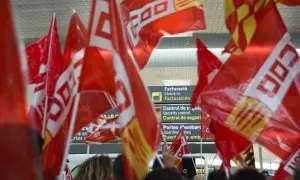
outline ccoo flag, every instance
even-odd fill
[[[66,146],[67,139],[70,128],[70,118],[73,107],[73,102],[78,90],[80,72],[83,59],[86,36],[86,30],[77,13],[73,13],[70,22],[64,54],[63,71],[59,77],[56,84],[55,91],[53,97],[53,102],[51,105],[49,112],[49,117],[47,122],[44,147],[42,159],[45,179],[54,179],[59,173],[61,169],[63,162],[63,158]]]
[[[62,63],[63,63],[61,50],[57,26],[56,16],[54,15],[47,35],[35,42],[30,45],[26,48],[27,57],[29,68],[29,72],[31,81],[34,86],[34,91],[32,103],[30,107],[29,114],[30,119],[36,124],[36,128],[44,137],[44,132],[46,123],[46,119],[51,102],[54,90],[58,77],[61,73],[62,69]],[[47,108],[47,111],[44,109]]]
[[[111,0],[110,11],[112,15],[112,37],[113,59],[114,69],[116,73],[115,78],[114,76],[116,91],[116,97],[118,106],[119,118],[122,128],[121,133],[122,151],[124,155],[124,168],[126,179],[142,179],[145,174],[148,170],[148,165],[151,160],[158,149],[161,138],[160,135],[160,123],[156,118],[155,112],[145,87],[138,72],[134,59],[130,56],[129,49],[126,39],[124,26],[121,20],[119,5],[115,0]]]
[[[285,26],[273,1],[269,1],[263,8],[263,14],[257,24],[255,33],[251,42],[242,55],[238,56],[231,56],[220,69],[219,72],[209,86],[200,95],[202,109],[214,116],[214,119],[250,140],[258,143],[266,148],[283,160],[287,159],[298,147],[300,139],[300,123],[299,119],[300,115],[299,109],[300,103],[299,77],[300,69],[300,60]]]
[[[164,35],[168,34],[173,35],[190,31],[202,30],[206,28],[204,18],[204,8],[201,0],[158,0],[123,0],[120,5],[121,6],[122,16],[125,23],[126,29],[125,33],[130,47],[128,50],[133,54],[140,70],[146,65],[152,52],[156,47]],[[105,91],[114,97],[115,86],[112,78],[115,72],[112,67],[112,51],[111,40],[112,36],[111,31],[111,14],[109,8],[109,1],[103,0],[97,0],[92,3],[91,17],[89,24],[89,42],[86,51],[85,58],[85,62],[83,66],[81,80],[80,91],[99,90]]]
[[[178,133],[174,140],[170,146],[170,152],[172,152],[175,158],[175,160],[173,166],[174,167],[180,172],[182,172],[183,168],[182,159],[185,154],[189,154],[191,153],[190,150],[188,143],[188,142],[184,133],[184,128],[181,128]]]

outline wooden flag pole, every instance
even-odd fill
[[[67,138],[67,140],[65,148],[63,160],[62,165],[60,172],[63,172],[65,168],[67,157],[69,152],[70,146],[72,142],[72,135],[74,130],[75,122],[78,110],[79,103],[80,97],[80,93],[77,93],[74,101],[73,109],[71,117],[70,126]]]

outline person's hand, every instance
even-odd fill
[[[173,153],[168,150],[167,144],[165,141],[162,148],[163,159],[164,167],[167,168],[172,168],[173,165],[175,160],[177,159],[175,158]]]
[[[201,175],[199,173],[197,176],[196,174],[193,178],[193,180],[202,180],[203,179]]]

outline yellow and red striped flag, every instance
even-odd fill
[[[245,49],[250,43],[256,30],[257,22],[266,11],[261,11],[264,6],[268,0],[246,0],[242,1],[238,0],[226,0],[224,8],[225,8],[225,22],[226,26],[230,33],[232,37],[230,41],[225,47],[224,52],[232,53],[237,55],[242,53]]]
[[[236,55],[240,55],[246,48],[250,43],[257,29],[257,22],[261,20],[268,12],[264,9],[270,0],[225,0],[224,10],[225,14],[225,22],[226,26],[230,33],[232,38],[229,43],[225,47],[224,52],[230,53]],[[274,2],[280,3],[291,6],[300,5],[300,0],[274,0]]]

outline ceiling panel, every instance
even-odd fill
[[[48,30],[51,18],[53,13],[56,12],[58,19],[60,36],[64,37],[66,34],[70,18],[73,8],[77,11],[81,17],[84,23],[87,25],[88,21],[91,0],[13,0],[13,7],[15,11],[16,17],[16,21],[19,27],[20,27],[21,35],[24,39],[31,38],[37,38],[43,36]],[[205,4],[206,12],[205,10],[207,25],[207,29],[206,33],[226,33],[227,31],[224,25],[224,15],[223,5],[224,0],[206,0]],[[279,8],[283,18],[290,32],[300,32],[300,7],[287,7],[279,4]]]

